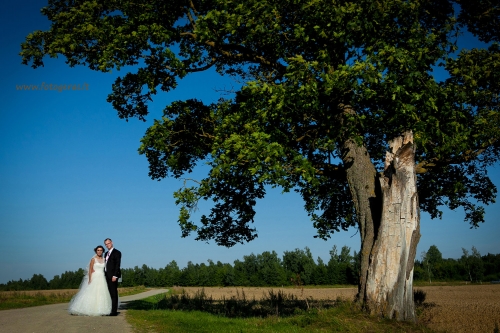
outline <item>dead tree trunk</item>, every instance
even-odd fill
[[[361,238],[361,262],[359,286],[357,300],[371,313],[398,320],[415,321],[415,315],[413,295],[413,271],[416,249],[420,236],[420,218],[415,169],[415,154],[412,131],[409,131],[389,142],[390,150],[386,155],[384,175],[378,175],[367,149],[351,138],[347,131],[340,145],[342,158],[355,210]],[[343,122],[346,116],[352,116],[356,113],[350,106],[340,105],[344,118],[339,116],[339,121]]]
[[[415,315],[413,292],[413,272],[416,249],[420,236],[420,217],[416,181],[413,136],[411,132],[406,132],[403,136],[395,138],[390,144],[391,150],[386,156],[384,176],[379,178],[380,182],[382,201],[382,212],[370,256],[364,295],[365,304],[370,313],[383,315],[385,317],[408,321],[415,321]]]
[[[419,226],[420,218],[416,181],[413,136],[410,131],[396,138],[390,143],[391,151],[387,152],[383,177],[378,177],[365,147],[347,139],[343,146],[343,159],[357,215],[361,237],[361,263],[359,289],[357,299],[371,313],[398,320],[415,321],[413,293],[413,269],[417,246],[420,236]]]

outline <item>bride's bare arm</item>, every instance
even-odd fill
[[[89,273],[89,279],[88,283],[90,284],[91,282],[91,277],[93,272],[94,272],[93,268],[94,264],[94,260],[95,262],[94,258],[92,258],[90,263],[89,270],[88,275]]]

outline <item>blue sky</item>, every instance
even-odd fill
[[[328,242],[313,238],[315,232],[299,197],[292,193],[282,195],[278,189],[269,191],[267,197],[258,203],[255,225],[260,235],[255,241],[228,249],[196,241],[192,238],[182,238],[177,222],[178,210],[171,195],[181,185],[180,181],[169,179],[154,181],[148,177],[148,166],[145,157],[138,154],[139,140],[155,118],[159,118],[165,105],[174,100],[196,97],[207,102],[218,100],[219,94],[216,90],[228,89],[238,84],[213,73],[201,73],[182,80],[178,89],[170,93],[156,96],[147,122],[121,120],[106,99],[111,90],[111,84],[120,73],[96,73],[84,67],[70,68],[61,59],[46,59],[45,67],[36,69],[21,64],[20,44],[31,31],[48,29],[49,23],[38,11],[46,1],[25,1],[21,2],[5,1],[0,16],[2,32],[0,36],[2,74],[0,78],[0,141],[0,246],[1,260],[0,283],[41,274],[50,280],[53,276],[85,266],[93,252],[94,247],[101,244],[106,237],[111,237],[123,254],[122,267],[147,266],[161,268],[174,259],[183,268],[189,261],[200,263],[212,260],[232,263],[248,254],[274,250],[281,256],[284,252],[309,247],[314,257],[328,261],[330,248],[346,245],[357,251],[359,247],[359,236],[355,229],[336,234]],[[427,214],[422,214],[421,239],[417,254],[435,244],[446,257],[459,258],[463,247],[470,249],[474,244],[482,254],[500,252],[498,238],[500,234],[500,205],[487,206],[487,221],[478,229],[470,230],[462,211],[446,212],[442,220],[431,220]],[[88,90],[74,91],[16,91],[16,85],[43,85],[88,84]],[[493,183],[500,186],[500,174],[498,168],[491,171]],[[200,205],[201,212],[208,206]]]

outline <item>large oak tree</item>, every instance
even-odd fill
[[[155,94],[175,89],[180,78],[213,68],[222,75],[237,77],[244,84],[233,96],[207,106],[199,100],[176,101],[165,108],[164,113],[145,133],[140,151],[149,160],[151,178],[182,177],[200,163],[207,163],[211,169],[205,178],[176,192],[177,203],[181,205],[179,221],[184,236],[194,232],[199,240],[213,240],[220,245],[229,246],[254,239],[257,235],[252,225],[256,200],[265,196],[267,185],[300,192],[319,237],[326,239],[334,232],[356,226],[361,236],[361,270],[358,299],[369,312],[403,320],[415,320],[412,289],[413,267],[419,234],[419,211],[424,210],[434,217],[440,217],[442,205],[453,209],[464,207],[466,220],[474,227],[485,220],[483,205],[494,201],[497,190],[488,177],[487,170],[499,158],[499,103],[500,81],[499,14],[498,1],[398,0],[327,1],[323,0],[51,0],[42,11],[52,23],[49,31],[33,31],[22,45],[23,63],[37,67],[43,65],[43,56],[65,55],[68,66],[82,65],[103,72],[124,67],[133,71],[117,79],[108,98],[121,118],[147,118],[149,102]],[[479,49],[459,49],[456,42],[464,28],[490,46]],[[199,200],[213,200],[213,208],[197,222],[189,215]],[[437,68],[447,75],[438,80],[433,74]]]

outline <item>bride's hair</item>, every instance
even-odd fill
[[[96,252],[97,254],[97,249],[101,248],[103,251],[104,252],[105,251],[103,246],[99,245],[94,249],[95,254]]]

